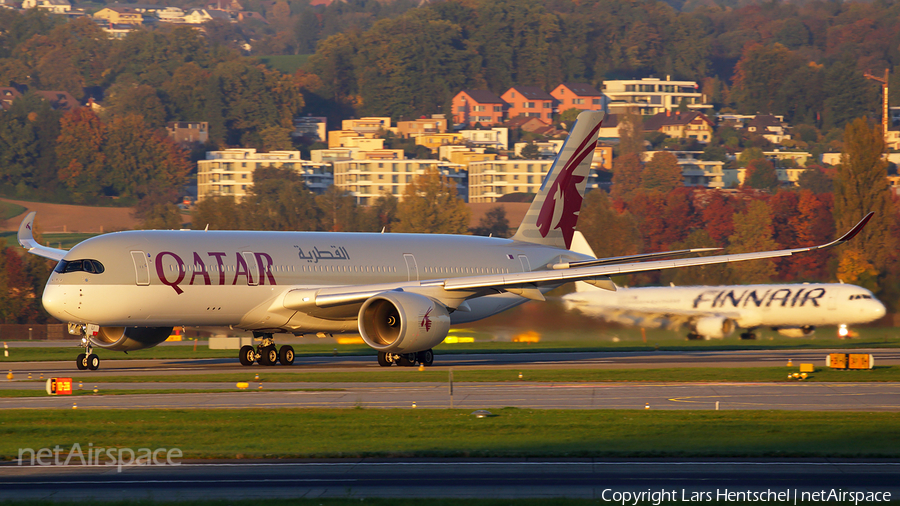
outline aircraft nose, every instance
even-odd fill
[[[872,310],[874,314],[874,319],[879,319],[885,316],[886,312],[885,306],[879,301],[875,300]]]
[[[65,290],[62,286],[46,285],[42,297],[42,303],[46,311],[52,316],[63,321],[69,321],[71,317],[65,316],[64,305]]]

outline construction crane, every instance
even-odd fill
[[[867,78],[881,83],[883,92],[883,114],[882,119],[883,135],[886,142],[888,138],[889,113],[888,100],[889,89],[888,85],[889,75],[889,69],[886,69],[883,78],[878,77],[873,75],[868,71],[863,75]]]

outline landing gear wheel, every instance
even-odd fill
[[[261,365],[269,366],[273,366],[277,364],[278,358],[278,352],[274,346],[267,346],[259,348],[259,354],[260,356],[258,360]]]
[[[97,370],[100,364],[100,360],[98,356],[92,353],[92,354],[88,355],[86,359],[88,369],[93,370]]]
[[[88,354],[82,353],[77,356],[76,361],[77,368],[80,370],[86,370],[88,367],[87,359],[87,355]]]
[[[740,336],[741,339],[746,340],[755,340],[757,336],[753,333],[742,333]]]
[[[286,345],[281,347],[279,351],[279,359],[282,365],[289,366],[293,364],[294,360],[294,350],[290,345]]]
[[[383,367],[389,367],[393,364],[389,361],[388,362],[387,356],[385,352],[378,352],[377,355],[378,364]]]
[[[246,366],[251,366],[256,360],[256,353],[253,347],[248,345],[244,345],[246,346],[242,346],[239,352],[239,358],[241,365]]]
[[[416,361],[416,353],[408,353],[400,355],[399,364],[401,366],[414,366]]]
[[[692,332],[687,335],[687,339],[690,340],[702,340],[702,336],[701,336],[698,334]]]
[[[419,363],[425,366],[430,366],[433,364],[434,358],[433,350],[429,349],[418,353],[417,358]]]

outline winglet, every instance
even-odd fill
[[[839,238],[829,243],[810,248],[811,249],[822,249],[841,244],[846,242],[854,238],[864,228],[874,215],[874,212],[870,212],[865,216],[849,231]]]
[[[36,212],[33,211],[28,213],[21,223],[18,231],[17,238],[19,244],[29,252],[35,255],[58,261],[64,257],[67,251],[43,246],[35,241],[33,235],[33,229]]]

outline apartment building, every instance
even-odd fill
[[[421,135],[438,134],[447,132],[447,120],[443,114],[436,114],[428,118],[424,118],[408,121],[398,121],[396,129],[398,135],[405,138],[414,137]]]
[[[471,125],[478,123],[484,126],[493,126],[502,123],[505,117],[506,102],[492,92],[484,90],[462,90],[452,100],[453,119],[454,124]]]
[[[421,145],[427,147],[432,153],[436,153],[441,146],[462,144],[464,141],[464,137],[459,133],[437,133],[433,134],[425,134],[414,137],[416,145]]]
[[[555,98],[538,87],[530,86],[514,86],[505,92],[500,98],[508,104],[507,113],[507,118],[513,118],[521,116],[531,118],[536,118],[547,124],[551,124],[554,108]]]
[[[553,160],[492,160],[494,161],[474,162],[470,163],[468,169],[468,194],[470,203],[487,203],[494,202],[504,195],[514,193],[537,193],[547,173],[552,165]]]
[[[683,99],[691,110],[711,110],[712,104],[706,104],[706,98],[700,91],[696,81],[673,81],[668,77],[664,80],[657,78],[648,78],[629,80],[612,80],[604,82],[602,91],[611,100],[610,107],[620,104],[632,104],[637,107],[642,115],[651,115],[673,110],[678,108]]]
[[[417,176],[423,175],[432,170],[437,170],[443,176],[455,182],[459,197],[465,199],[467,195],[467,174],[464,165],[444,161],[419,159],[397,160],[349,160],[333,162],[334,172],[334,185],[356,198],[359,205],[370,205],[385,194],[391,194],[403,201],[405,189]]]
[[[367,150],[356,147],[338,147],[334,148],[315,150],[311,150],[310,155],[311,161],[319,163],[327,163],[337,161],[374,159],[383,160],[400,160],[404,158],[404,153],[402,149],[379,149]]]
[[[253,171],[261,167],[274,166],[292,169],[301,174],[309,189],[315,193],[322,193],[334,182],[330,164],[301,160],[299,151],[274,151],[266,153],[258,153],[253,148],[233,148],[220,151],[207,152],[205,160],[198,161],[198,201],[215,196],[232,196],[239,202],[247,195],[253,183]]]
[[[362,136],[373,136],[382,131],[388,131],[391,127],[391,117],[363,117],[365,118],[342,120],[342,130],[347,131],[353,131]]]

